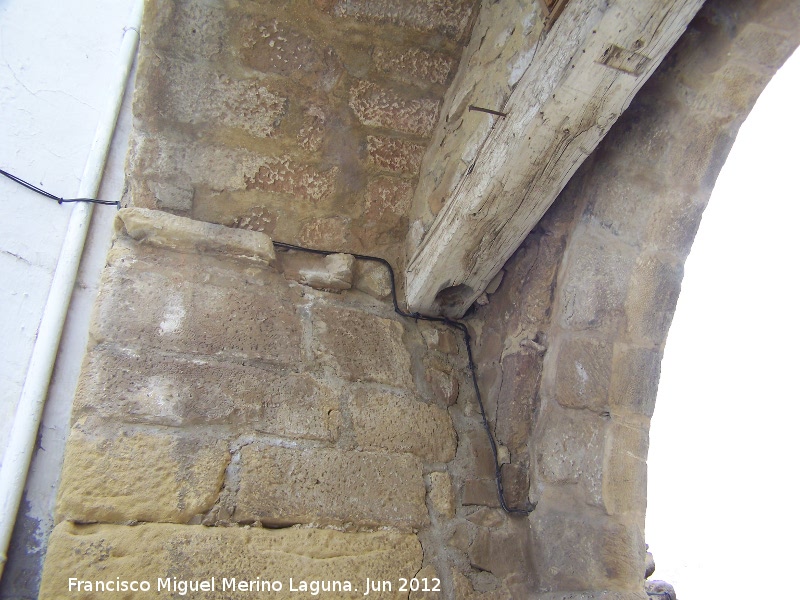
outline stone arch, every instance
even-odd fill
[[[795,1],[773,0],[758,2],[710,0],[591,157],[586,161],[505,268],[504,284],[474,316],[480,323],[477,352],[483,386],[507,405],[497,409],[496,429],[499,442],[509,446],[513,461],[529,464],[531,499],[539,504],[530,518],[534,585],[538,594],[586,590],[609,590],[639,598],[644,570],[644,526],[649,421],[653,413],[662,353],[680,290],[683,266],[715,182],[740,127],[764,87],[800,41],[800,7]],[[536,391],[528,397],[516,392],[533,386]],[[522,430],[529,431],[526,445],[519,442]],[[519,423],[520,415],[529,420],[525,429]]]

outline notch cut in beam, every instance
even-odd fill
[[[502,111],[508,115],[496,123],[475,162],[462,177],[409,262],[406,274],[406,290],[409,309],[424,314],[443,314],[456,319],[464,314],[547,210],[579,166],[594,149],[678,39],[704,1],[700,0],[571,0],[547,35]]]

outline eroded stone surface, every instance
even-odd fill
[[[241,450],[241,479],[235,517],[240,521],[255,520],[274,525],[301,523],[321,523],[343,525],[381,526],[388,525],[404,529],[416,529],[427,524],[428,516],[425,504],[425,490],[420,461],[411,455],[317,449],[302,450],[270,446],[248,445]]]
[[[444,84],[447,80],[455,65],[455,61],[449,57],[419,48],[403,51],[390,48],[376,48],[373,54],[373,59],[378,69],[407,84],[418,85],[422,83],[431,83]]]
[[[381,136],[367,136],[367,149],[369,162],[382,169],[395,172],[416,174],[420,166],[424,149],[422,145],[413,143],[406,140]]]
[[[449,415],[445,409],[423,403],[418,400],[396,394],[383,392],[367,388],[359,388],[354,394],[350,404],[350,409],[356,441],[361,446],[371,449],[380,449],[396,452],[407,452],[418,456],[426,462],[448,462],[454,458],[456,450],[456,434]]]
[[[389,298],[391,296],[392,288],[391,276],[387,267],[383,264],[377,262],[361,260],[357,262],[355,270],[355,280],[354,287],[359,290],[379,299]]]
[[[93,415],[118,422],[165,425],[173,427],[204,424],[248,425],[258,431],[275,435],[333,441],[338,433],[338,392],[309,374],[265,370],[211,359],[188,359],[178,356],[162,356],[149,351],[138,351],[109,347],[98,347],[89,353],[80,381],[73,410],[73,419]]]
[[[437,512],[442,516],[448,518],[452,518],[455,514],[456,507],[451,476],[446,472],[433,472],[429,474],[430,485],[429,496],[432,505]]]
[[[651,417],[654,411],[660,373],[662,355],[658,350],[624,345],[617,345],[614,350],[614,364],[610,384],[609,399],[612,407]]]
[[[296,308],[300,293],[289,288],[279,274],[264,274],[262,281],[242,273],[239,277],[223,263],[215,271],[193,256],[183,258],[164,254],[148,255],[137,252],[135,261],[122,254],[106,271],[102,289],[98,297],[93,329],[94,339],[98,342],[107,341],[139,347],[143,346],[173,352],[210,355],[230,359],[248,358],[295,365],[302,360],[301,327]]]
[[[593,338],[573,338],[564,340],[559,348],[556,375],[556,397],[560,405],[571,408],[587,408],[598,413],[608,409],[609,384],[611,376],[613,347],[611,343]]]
[[[180,251],[203,252],[225,255],[232,258],[245,258],[264,265],[270,265],[276,260],[272,241],[265,235],[256,232],[230,228],[219,225],[197,221],[163,212],[139,208],[126,208],[119,211],[116,217],[115,226],[117,233],[148,244]]]
[[[405,98],[397,92],[391,89],[381,87],[376,84],[368,82],[360,82],[352,88],[349,104],[362,124],[373,127],[381,127],[420,136],[428,136],[432,131],[436,121],[438,106],[438,102],[424,98]]]
[[[396,321],[352,310],[328,306],[321,306],[314,309],[313,319],[315,344],[314,350],[318,359],[323,362],[332,364],[343,377],[351,381],[367,381],[407,388],[411,388],[410,365],[410,356],[402,341],[403,327]]]
[[[337,16],[391,23],[423,30],[438,30],[455,37],[463,32],[472,9],[473,3],[467,0],[452,2],[445,0],[434,0],[430,1],[418,0],[336,0],[332,5],[332,13]]]
[[[283,276],[316,289],[338,291],[350,289],[353,284],[355,261],[354,256],[347,254],[334,254],[323,256],[301,253],[291,253],[282,258]]]
[[[458,379],[452,371],[448,371],[435,367],[431,367],[426,370],[426,380],[430,385],[436,399],[446,406],[451,406],[458,400],[459,386]]]
[[[600,418],[585,414],[585,411],[553,409],[537,427],[539,434],[536,438],[534,445],[539,474],[546,481],[552,483],[579,483],[590,503],[600,504],[602,471],[605,435]]]
[[[115,427],[98,427],[96,423],[80,422],[73,427],[67,445],[57,508],[57,513],[64,519],[82,522],[123,522],[134,521],[186,523],[195,515],[209,510],[218,497],[226,468],[230,460],[227,441],[199,433],[183,432],[172,429],[144,430]]]
[[[534,551],[543,564],[549,565],[548,569],[537,574],[539,585],[546,589],[575,590],[610,590],[633,591],[641,586],[644,569],[644,542],[637,527],[628,526],[597,514],[589,513],[583,515],[566,512],[553,507],[539,505],[532,516],[534,536]],[[549,540],[560,540],[556,545]]]
[[[139,98],[138,114],[152,118],[157,114],[159,120],[168,118],[180,123],[206,126],[213,124],[244,131],[255,137],[269,137],[275,133],[287,113],[289,101],[273,83],[260,78],[234,78],[209,70],[205,64],[198,64],[182,60],[169,60],[156,65],[150,61],[146,61],[140,76],[145,77],[151,82],[146,95]]]
[[[246,592],[223,591],[223,578],[245,581],[261,580],[282,583],[282,591],[247,591],[254,595],[264,594],[276,598],[292,598],[312,592],[290,592],[289,578],[297,589],[300,581],[350,581],[353,588],[363,588],[349,593],[324,594],[338,598],[363,598],[365,579],[398,581],[401,576],[409,580],[419,571],[422,561],[422,549],[416,536],[385,531],[370,533],[343,533],[331,530],[309,529],[213,528],[164,524],[145,524],[134,527],[111,525],[79,525],[60,523],[52,534],[39,597],[43,600],[53,600],[67,596],[69,576],[89,581],[136,581],[147,580],[151,585],[151,594],[155,595],[159,578],[192,581],[215,580],[215,592],[193,592],[190,597],[223,600]],[[407,598],[409,592],[401,593],[395,591],[371,594],[377,598],[394,599]],[[81,594],[83,598],[118,597],[100,592]]]
[[[643,518],[647,501],[647,466],[646,462],[649,443],[648,433],[637,427],[620,424],[614,424],[610,431],[609,438],[610,450],[606,458],[603,480],[603,500],[609,514],[633,513]]]

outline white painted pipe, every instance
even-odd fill
[[[92,213],[93,203],[76,203],[73,208],[40,325],[17,408],[8,444],[0,470],[0,579],[7,559],[7,552],[23,492],[66,316],[77,275]],[[124,35],[108,103],[100,117],[81,181],[77,197],[92,198],[97,194],[138,44],[144,0],[135,0]]]

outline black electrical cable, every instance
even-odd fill
[[[59,204],[66,203],[79,203],[79,202],[103,205],[110,205],[120,207],[120,202],[87,198],[73,198],[67,199],[57,196],[37,187],[30,183],[11,174],[4,170],[0,169],[0,174],[6,177],[28,189],[53,200],[56,200]]]
[[[511,514],[530,514],[536,506],[530,504],[525,508],[512,508],[508,506],[505,499],[497,447],[489,425],[477,380],[476,370],[471,347],[471,338],[466,324],[448,318],[424,315],[417,312],[411,313],[403,311],[398,305],[394,271],[390,263],[385,259],[373,256],[349,253],[357,259],[381,263],[388,270],[390,277],[391,293],[394,311],[401,316],[413,319],[443,323],[462,332],[467,350],[469,368],[474,389],[480,410],[483,426],[486,432],[491,448],[494,460],[496,485],[500,505],[505,512]],[[341,253],[336,251],[312,249],[273,240],[274,247],[322,255],[329,255]]]
[[[389,271],[392,301],[395,313],[407,318],[442,323],[455,328],[462,332],[467,350],[469,368],[474,389],[480,410],[483,425],[490,443],[494,461],[496,486],[500,505],[505,512],[511,514],[530,514],[536,506],[529,504],[524,508],[512,508],[507,505],[504,494],[500,464],[498,458],[497,445],[491,432],[477,380],[476,370],[471,347],[471,337],[467,327],[464,323],[447,318],[424,315],[417,312],[411,313],[403,311],[398,304],[394,270],[388,261],[379,257],[349,253],[357,259],[381,263]],[[61,198],[43,190],[1,169],[0,174],[25,187],[44,196],[62,203],[71,202],[85,202],[106,205],[115,205],[119,208],[120,202],[83,198],[67,199]],[[273,246],[280,248],[326,256],[341,253],[338,251],[324,250],[308,248],[273,240]]]

